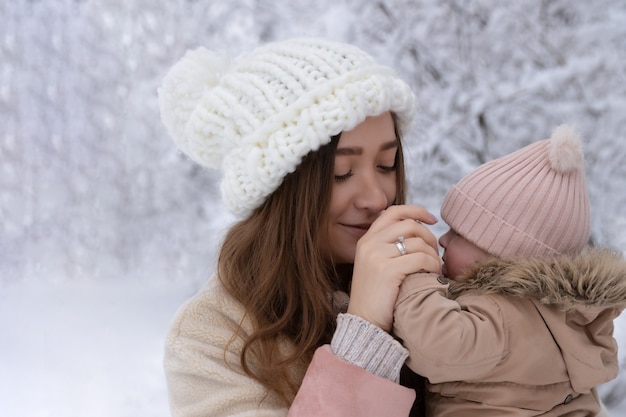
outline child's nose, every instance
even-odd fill
[[[448,230],[447,232],[442,235],[439,239],[439,243],[441,247],[445,249],[446,248],[448,243],[449,243],[452,232],[452,230]]]

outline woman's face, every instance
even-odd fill
[[[490,257],[488,253],[463,237],[455,232],[452,228],[440,237],[439,244],[444,248],[442,271],[443,275],[451,279],[457,279],[462,276],[469,266],[477,262]]]
[[[387,112],[379,116],[369,117],[351,131],[342,132],[336,149],[334,167],[334,179],[329,211],[329,246],[335,263],[354,263],[357,242],[365,233],[381,211],[385,209],[394,201],[396,194],[396,169],[395,160],[398,147],[398,141],[395,134],[394,124],[391,114]]]

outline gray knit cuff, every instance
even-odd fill
[[[401,344],[385,331],[359,316],[348,314],[339,314],[337,318],[337,326],[331,342],[331,348],[334,354],[344,360],[360,367],[373,374],[390,380],[394,382],[399,382],[400,370],[409,354],[408,350],[404,348]]]

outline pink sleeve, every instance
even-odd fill
[[[305,417],[318,416],[331,417],[336,416],[347,417],[351,416],[368,417],[407,417],[415,398],[415,391],[383,378],[374,375],[355,365],[349,363],[334,355],[329,345],[318,348],[308,369],[298,393],[289,411],[288,417]]]

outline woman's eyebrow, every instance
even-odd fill
[[[385,143],[382,145],[381,146],[380,150],[384,151],[385,150],[393,149],[398,147],[398,142],[395,138],[390,141]]]
[[[335,153],[337,154],[335,155],[361,155],[363,152],[363,148],[359,147],[345,147],[343,148],[337,148]]]
[[[336,155],[361,155],[363,152],[363,148],[358,146],[353,147],[344,147],[336,149]],[[380,150],[383,151],[393,149],[398,147],[397,139],[394,139],[381,145]]]

